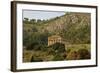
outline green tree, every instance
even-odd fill
[[[29,23],[29,19],[28,18],[24,18],[23,22],[25,23]]]
[[[36,20],[34,19],[30,19],[30,23],[32,24],[35,24],[36,22]]]

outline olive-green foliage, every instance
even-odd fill
[[[72,50],[70,49],[68,49],[67,48],[66,53],[68,53]]]
[[[49,53],[54,55],[54,58],[53,59],[54,61],[64,60],[65,59],[64,53],[67,51],[65,50],[65,45],[61,43],[56,43],[50,46],[50,45],[48,49],[49,49]],[[50,49],[49,48],[50,48]]]
[[[77,24],[74,24],[74,25],[70,25],[71,27],[69,27],[68,29],[66,28],[65,30],[63,30],[64,33],[63,33],[64,36],[63,36],[65,39],[67,39],[67,40],[69,43],[75,44],[76,43],[76,44],[84,44],[84,43],[87,43],[88,44],[90,43],[90,33],[92,32],[90,31],[90,25],[85,25],[85,24],[83,26],[80,26],[78,29]],[[77,29],[75,27],[77,27]],[[67,30],[66,29],[67,29]]]
[[[38,58],[35,59],[32,55],[31,62],[39,62],[44,61],[42,59]]]
[[[57,54],[55,55],[54,56],[53,61],[60,61],[65,59],[62,55],[58,54]]]
[[[91,44],[71,44],[67,45],[67,51],[76,50],[76,51],[80,49],[87,49],[89,52],[91,49]]]
[[[38,48],[39,50],[39,47],[43,48],[47,45],[48,41],[48,35],[43,33],[41,34],[37,33],[33,33],[33,35],[32,33],[30,37],[29,35],[29,39],[24,39],[24,45],[26,46],[27,50],[30,49],[28,50],[37,49]],[[26,36],[27,36],[27,35],[26,34]],[[25,41],[26,41],[26,42],[25,43]]]
[[[30,45],[34,42],[38,42],[40,44],[46,44],[47,46],[47,42],[48,36],[49,36],[51,35],[47,32],[49,31],[42,32],[38,29],[42,29],[41,26],[42,25],[46,22],[46,20],[42,20],[38,19],[39,20],[31,19],[29,20],[28,18],[24,18],[23,23],[23,45],[26,46],[26,47]]]
[[[61,43],[56,43],[48,47],[51,47],[55,52],[56,53],[62,53],[66,51],[65,49],[65,45]]]

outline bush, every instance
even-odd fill
[[[56,54],[53,59],[53,61],[57,61],[64,60],[64,57],[62,55]]]
[[[33,42],[33,43],[27,46],[26,49],[28,50],[32,50],[39,51],[37,50],[41,51],[39,50],[43,51],[46,51],[47,46],[43,44],[41,44],[37,42]]]
[[[71,50],[67,55],[67,60],[77,60],[78,58],[78,53],[77,52],[73,50],[74,51]]]
[[[80,59],[90,59],[90,52],[86,49],[79,49],[78,52],[79,56],[77,57]]]
[[[86,49],[79,49],[78,51],[72,50],[68,53],[67,54],[67,60],[77,60],[86,59],[90,59],[90,52]]]
[[[41,46],[36,42],[34,42],[32,43],[25,48],[28,50],[40,50]]]
[[[65,49],[65,45],[61,43],[56,43],[50,46],[54,51],[56,53],[62,53],[66,51]]]
[[[68,49],[67,48],[66,53],[68,53],[72,50],[70,49]]]
[[[42,59],[38,58],[35,59],[32,55],[32,57],[30,61],[31,62],[39,62],[44,61]]]

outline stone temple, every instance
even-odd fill
[[[48,37],[48,46],[52,45],[56,43],[63,43],[63,41],[62,37],[61,37],[58,35],[55,35]]]

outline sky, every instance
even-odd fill
[[[65,14],[65,12],[51,11],[41,11],[37,10],[39,11],[33,10],[23,10],[23,18],[36,19],[38,19],[45,20],[57,17],[57,16],[61,16]]]

